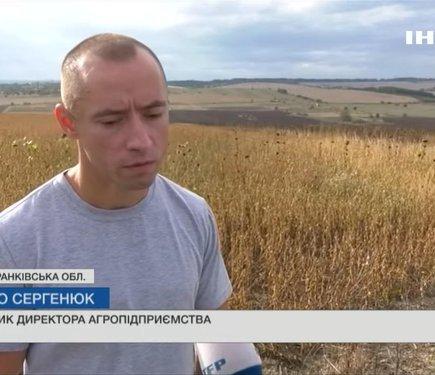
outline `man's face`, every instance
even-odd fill
[[[153,58],[143,51],[139,50],[136,56],[129,61],[121,62],[105,61],[94,56],[85,58],[82,68],[84,83],[84,93],[77,104],[77,109],[74,114],[82,165],[97,178],[122,190],[137,190],[149,187],[153,181],[166,152],[168,137],[169,120],[167,96],[163,75]]]

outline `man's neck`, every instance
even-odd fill
[[[130,207],[136,204],[146,196],[149,189],[134,191],[122,191],[93,173],[87,173],[83,167],[79,164],[68,170],[65,177],[79,197],[94,207],[105,209],[117,209]]]

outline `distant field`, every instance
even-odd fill
[[[56,96],[49,96],[27,95],[12,95],[8,96],[0,95],[0,113],[19,112],[51,112],[57,102],[59,102],[60,98]]]
[[[351,123],[383,124],[383,118],[400,118],[404,117],[415,118],[426,118],[426,123],[430,125],[430,119],[435,117],[435,103],[424,103],[412,98],[405,96],[353,90],[330,89],[300,85],[294,85],[262,83],[253,83],[242,86],[232,85],[224,87],[191,88],[175,87],[169,87],[169,99],[171,114],[175,121],[209,124],[246,124],[259,125],[269,123],[277,124],[281,127],[299,125],[323,123],[332,124],[342,121],[342,113],[346,109],[351,117]],[[0,113],[50,113],[60,98],[53,96],[11,96],[0,98],[0,102],[7,104],[0,104]],[[395,123],[401,126],[413,127],[413,121],[403,120]],[[287,93],[279,90],[283,88],[287,89]],[[255,111],[263,111],[264,113],[251,113]],[[357,102],[360,100],[368,101],[364,103]]]
[[[431,118],[420,117],[392,118],[385,117],[384,120],[386,124],[390,123],[397,127],[404,128],[411,128],[419,130],[435,131],[435,119]]]
[[[378,93],[344,89],[330,89],[311,86],[292,84],[254,82],[252,83],[244,83],[225,86],[221,86],[224,88],[243,88],[248,89],[252,87],[253,89],[262,88],[276,89],[281,88],[286,89],[291,95],[301,95],[316,100],[320,100],[331,103],[345,103],[349,102],[358,103],[379,103],[382,101],[396,103],[407,103],[416,102],[417,100],[411,97]]]
[[[249,107],[262,107],[266,109],[274,108],[276,106],[285,101],[293,101],[297,99],[288,96],[284,97],[275,91],[274,93],[266,89],[247,90],[240,88],[233,88],[223,89],[218,87],[216,88],[207,88],[193,89],[189,88],[173,89],[169,91],[169,99],[171,104],[171,108],[176,109],[190,109],[201,108],[228,107],[240,106]],[[299,105],[304,101],[298,100]]]
[[[11,103],[18,105],[22,105],[25,103],[39,104],[42,103],[54,103],[58,102],[60,98],[57,96],[49,96],[27,95],[10,95],[8,96],[0,95],[0,105],[11,105]]]
[[[20,105],[10,106],[6,107],[3,111],[3,113],[19,113],[23,112],[28,113],[44,113],[51,112],[53,109],[55,104],[53,103],[54,104],[36,105]]]
[[[421,90],[421,89],[426,91],[435,90],[435,80],[429,80],[427,81],[414,82],[406,81],[375,81],[353,82],[343,82],[339,81],[321,82],[322,81],[309,83],[303,83],[308,86],[334,87],[350,87],[359,88],[374,87],[389,86],[402,88],[416,90]]]
[[[348,103],[348,107],[353,108],[356,104],[357,110],[368,114],[373,113],[371,114],[381,113],[386,116],[396,116],[401,117],[405,114],[409,116],[422,117],[435,117],[435,105],[432,103],[408,103],[410,104],[402,103],[389,104],[385,103],[384,104],[376,103],[372,104],[362,103]]]
[[[233,109],[229,108],[223,110],[202,110],[198,111],[192,110],[177,110],[170,113],[171,122],[191,123],[209,125],[222,125],[229,126],[245,125],[253,128],[271,126],[290,129],[296,127],[303,127],[309,125],[316,125],[320,123],[317,119],[298,116],[293,116],[281,111],[261,110],[250,110],[246,108]]]

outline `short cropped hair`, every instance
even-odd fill
[[[119,34],[109,33],[102,33],[90,37],[82,41],[67,53],[62,63],[61,72],[61,95],[64,106],[71,112],[72,112],[78,99],[81,97],[83,88],[83,81],[79,70],[78,61],[84,54],[89,53],[104,60],[121,62],[130,60],[137,55],[137,50],[143,50],[152,56],[157,63],[163,75],[165,86],[167,83],[165,73],[161,63],[153,51],[144,44],[133,38]]]

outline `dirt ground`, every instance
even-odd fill
[[[252,110],[230,109],[224,110],[174,110],[170,112],[170,122],[191,123],[210,125],[247,125],[255,127],[262,126],[271,126],[291,128],[297,126],[311,125],[320,123],[320,121],[300,116],[292,116],[282,111],[276,110],[272,111],[268,110]]]
[[[423,117],[402,117],[398,118],[390,117],[392,118],[386,117],[384,119],[385,122],[390,123],[394,126],[400,128],[410,128],[424,130],[435,130],[435,118]]]

